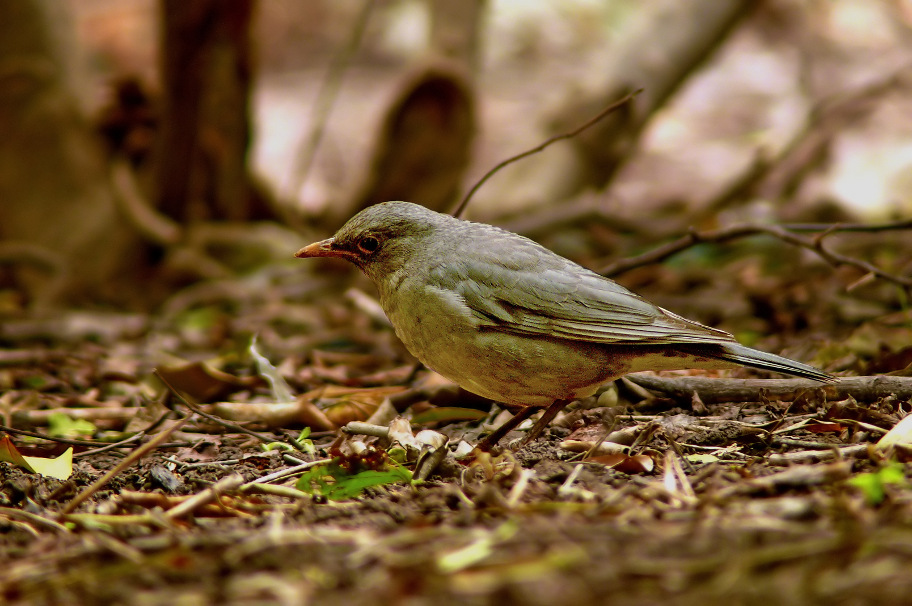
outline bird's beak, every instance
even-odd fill
[[[300,258],[339,256],[339,251],[335,251],[331,248],[335,238],[329,238],[327,239],[313,243],[300,249],[295,255],[295,257]]]
[[[295,253],[295,257],[300,258],[323,257],[333,257],[347,259],[353,256],[347,251],[339,249],[333,248],[334,238],[329,238],[321,241],[316,242],[302,248]]]

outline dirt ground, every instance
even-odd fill
[[[716,375],[704,387],[675,389],[625,380],[562,413],[539,440],[516,450],[525,427],[509,435],[499,453],[466,459],[463,452],[506,415],[420,370],[363,297],[338,286],[356,279],[295,265],[223,288],[193,286],[152,316],[78,312],[9,318],[3,323],[0,402],[9,439],[27,455],[53,458],[69,447],[21,433],[62,434],[47,418],[54,411],[92,424],[70,427],[76,457],[71,478],[61,481],[0,462],[0,595],[5,604],[349,604],[560,604],[814,604],[907,603],[912,586],[912,505],[906,447],[876,448],[877,441],[909,411],[909,315],[891,305],[876,284],[867,295],[867,318],[854,326],[827,310],[828,292],[839,287],[838,274],[816,264],[809,272],[763,273],[777,264],[734,257],[729,261],[771,288],[753,291],[690,268],[652,270],[644,295],[694,318],[718,323],[761,346],[814,362],[841,376],[863,376],[899,371],[889,389],[862,378],[824,388],[778,381],[747,383],[747,398],[736,395],[748,370]],[[335,500],[329,490],[348,481],[344,475],[294,488],[300,473],[265,484],[255,482],[280,470],[318,459],[338,457],[360,469],[389,470],[388,442],[320,427],[367,419],[389,425],[381,410],[390,404],[421,428],[437,430],[450,438],[446,455],[425,481],[385,481]],[[298,418],[271,417],[277,392],[248,348],[255,333],[258,347],[295,392]],[[227,426],[193,413],[151,373],[156,368],[197,410],[227,421]],[[264,442],[290,442],[306,423],[314,430],[298,447],[264,449]],[[728,309],[745,311],[719,318],[711,303],[725,287]],[[165,440],[136,461],[129,454],[158,435]],[[613,451],[583,453],[610,433]],[[699,377],[670,372],[659,379],[669,384]],[[128,464],[98,486],[88,487],[125,460]],[[632,273],[627,284],[647,284],[643,274]]]
[[[138,313],[108,308],[40,309],[14,288],[0,287],[0,604],[258,605],[424,604],[700,604],[909,604],[912,593],[912,436],[900,424],[912,409],[912,240],[909,236],[910,179],[907,3],[762,3],[755,24],[743,30],[665,108],[612,188],[537,205],[522,189],[541,187],[521,162],[481,188],[468,216],[499,223],[616,280],[663,308],[732,333],[743,344],[813,364],[841,379],[827,386],[748,371],[649,373],[620,380],[586,401],[571,404],[531,445],[518,445],[529,425],[522,425],[489,454],[473,456],[470,449],[510,415],[421,368],[399,343],[374,298],[375,289],[349,267],[290,258],[304,242],[290,229],[242,227],[222,253],[230,257],[265,241],[282,261],[226,263],[224,276],[166,292],[125,289]],[[473,183],[496,164],[550,137],[548,114],[583,84],[604,78],[601,57],[613,52],[594,20],[554,2],[570,21],[562,27],[546,12],[539,27],[495,30],[490,47],[503,49],[479,77],[479,135],[466,183]],[[251,156],[264,179],[279,192],[292,175],[330,57],[348,37],[346,20],[313,58],[285,39],[292,65],[266,65],[253,103],[258,137]],[[314,211],[332,206],[365,169],[375,128],[406,62],[383,54],[350,70],[300,206]],[[118,27],[138,66],[154,64],[152,2],[122,3],[142,28]],[[84,33],[102,57],[109,20],[82,1]],[[275,12],[262,31],[291,33],[318,21],[288,19],[284,3],[261,3]],[[747,224],[772,228],[790,222],[788,237],[727,237],[717,232]],[[622,263],[688,235],[692,238],[675,254]],[[878,5],[897,22],[860,19],[859,7]],[[27,469],[60,456],[57,477]],[[555,47],[547,32],[575,32]]]

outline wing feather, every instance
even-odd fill
[[[482,329],[497,330],[520,335],[550,337],[610,344],[625,343],[658,344],[705,343],[727,343],[735,341],[729,333],[688,320],[652,304],[614,282],[571,262],[524,238],[509,234],[510,246],[500,247],[494,246],[482,251],[475,248],[472,255],[461,255],[460,261],[431,268],[430,274],[432,285],[454,290],[470,309]],[[506,261],[493,253],[497,249],[510,250],[511,258]],[[461,246],[470,246],[473,242],[463,242]]]

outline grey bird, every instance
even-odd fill
[[[632,372],[651,370],[728,368],[742,365],[829,383],[834,377],[811,366],[739,344],[731,334],[688,320],[649,302],[607,278],[600,276],[524,237],[490,225],[465,221],[406,202],[386,202],[367,208],[350,219],[333,237],[304,247],[296,253],[297,257],[337,257],[354,263],[379,289],[380,303],[398,335],[409,351],[428,367],[471,392],[521,409],[510,424],[483,445],[488,448],[538,408],[549,407],[527,442],[568,402],[592,395],[602,384]]]

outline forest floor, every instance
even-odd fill
[[[876,444],[912,408],[909,369],[912,359],[912,317],[898,305],[895,288],[874,282],[845,293],[856,277],[818,262],[786,251],[765,255],[756,247],[733,254],[704,249],[673,265],[641,268],[625,275],[624,282],[664,307],[732,331],[749,344],[818,364],[841,377],[895,374],[892,392],[864,379],[824,387],[769,380],[765,389],[738,379],[758,376],[747,371],[714,374],[709,385],[662,392],[625,379],[562,413],[540,439],[520,449],[512,432],[499,453],[466,458],[465,452],[506,415],[415,366],[375,308],[370,287],[334,265],[281,266],[228,283],[192,285],[150,315],[99,310],[7,315],[0,328],[0,413],[9,439],[25,456],[52,458],[73,447],[73,475],[61,480],[0,461],[0,599],[6,604],[351,604],[605,604],[814,604],[907,603],[912,590],[912,473],[903,436],[892,450]],[[411,432],[394,423],[396,443],[333,429],[354,420],[388,426],[396,413],[450,441],[448,446],[426,446],[438,465],[421,460],[425,481],[412,478]],[[303,464],[295,475],[263,482],[271,474]],[[694,379],[696,373],[664,373],[663,381]],[[140,458],[130,458],[140,444],[161,439]],[[587,453],[601,440],[613,448]],[[297,397],[282,394],[281,376]],[[27,431],[71,443],[29,437]]]

